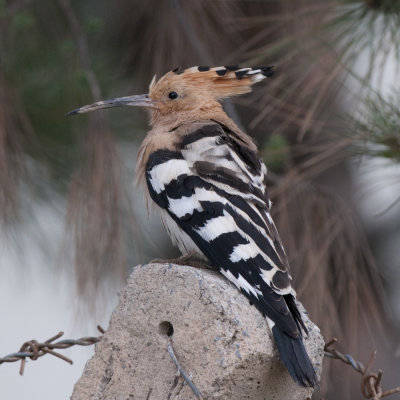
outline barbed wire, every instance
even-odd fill
[[[349,354],[343,354],[337,350],[330,347],[338,341],[335,337],[331,341],[327,342],[324,348],[324,355],[329,358],[338,359],[347,364],[362,375],[361,384],[361,391],[365,399],[379,400],[383,398],[394,394],[400,392],[400,386],[383,392],[382,390],[381,383],[383,372],[379,368],[378,373],[370,373],[371,366],[375,360],[377,351],[373,351],[368,362],[366,368],[361,362],[357,361]]]
[[[102,337],[102,335],[95,337],[84,337],[77,339],[66,339],[53,343],[56,340],[63,336],[64,332],[59,332],[59,333],[42,343],[41,343],[34,339],[24,342],[19,351],[8,355],[0,359],[0,364],[8,362],[14,362],[21,361],[20,372],[19,370],[20,375],[23,375],[26,363],[26,358],[29,358],[34,361],[38,359],[46,354],[50,354],[63,360],[72,365],[73,361],[61,353],[54,351],[54,349],[65,349],[76,345],[83,346],[87,346],[92,345],[100,341]],[[102,327],[98,325],[97,329],[104,335],[105,331]]]
[[[24,342],[19,351],[0,358],[0,364],[21,361],[19,375],[23,375],[26,363],[26,359],[37,360],[46,354],[50,354],[67,362],[73,365],[73,361],[61,353],[54,351],[54,349],[65,349],[76,345],[81,346],[87,346],[92,345],[100,341],[105,331],[99,324],[97,327],[101,335],[97,337],[84,337],[77,339],[66,339],[53,343],[62,336],[65,332],[60,332],[49,339],[41,343],[34,339]],[[373,363],[376,357],[376,350],[372,352],[366,367],[359,361],[357,361],[349,354],[344,354],[331,347],[338,340],[334,338],[325,344],[324,351],[325,357],[337,359],[349,365],[356,371],[362,375],[361,384],[361,391],[365,399],[379,400],[383,398],[400,392],[400,386],[389,390],[383,391],[381,385],[383,372],[379,369],[377,373],[370,372]],[[180,365],[174,353],[171,338],[169,338],[168,343],[167,350],[174,363],[177,367],[180,374],[188,384],[197,398],[201,399],[203,398],[200,392]]]

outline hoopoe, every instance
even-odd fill
[[[147,107],[150,111],[152,129],[148,133],[139,150],[137,168],[137,181],[145,184],[145,193],[149,203],[155,203],[167,232],[183,254],[196,254],[204,259],[236,286],[265,317],[272,332],[282,360],[294,380],[300,385],[314,387],[318,385],[315,371],[302,342],[302,330],[307,331],[295,301],[296,294],[291,285],[291,277],[288,271],[288,261],[276,228],[270,214],[271,205],[264,182],[267,170],[252,139],[229,118],[219,103],[221,99],[250,92],[253,84],[273,75],[273,67],[241,68],[236,66],[214,67],[199,66],[186,69],[178,68],[169,72],[157,81],[155,76],[150,85],[148,94],[123,97],[99,102],[76,109],[68,114],[83,113],[103,108],[119,106],[136,106]]]

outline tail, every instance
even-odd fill
[[[315,388],[319,386],[317,377],[312,364],[305,349],[301,336],[295,339],[286,334],[275,325],[272,329],[272,332],[282,360],[295,382],[302,386]]]

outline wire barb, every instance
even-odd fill
[[[369,399],[378,400],[396,393],[400,392],[400,386],[384,392],[382,390],[381,383],[383,374],[382,370],[378,370],[378,373],[370,373],[372,365],[375,360],[377,351],[375,349],[372,353],[366,367],[361,362],[357,361],[349,354],[343,354],[334,348],[330,347],[338,341],[334,338],[325,344],[324,351],[325,358],[326,357],[338,359],[347,364],[362,375],[361,384],[361,391],[364,398]]]
[[[26,358],[30,358],[32,360],[37,360],[46,354],[49,354],[59,358],[67,362],[72,365],[74,361],[60,353],[53,350],[56,349],[65,349],[74,346],[74,345],[85,346],[93,345],[101,340],[102,336],[94,337],[85,337],[74,340],[75,339],[66,339],[53,343],[53,342],[65,334],[61,331],[49,339],[41,343],[33,339],[23,343],[18,352],[10,354],[0,359],[0,364],[8,362],[14,362],[21,361],[20,372],[19,370],[20,375],[23,375],[26,363]],[[97,327],[101,334],[105,334],[105,330],[102,327],[98,326]]]

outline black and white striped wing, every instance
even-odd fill
[[[149,159],[146,171],[146,177],[150,195],[157,204],[167,212],[169,216],[177,225],[182,235],[187,235],[219,271],[236,285],[265,316],[270,319],[270,324],[275,324],[288,335],[296,338],[299,334],[297,316],[290,311],[293,299],[285,254],[269,212],[270,206],[263,181],[265,167],[259,159],[258,154],[252,152],[223,127],[216,123],[208,123],[185,137],[177,151],[161,150],[154,152]]]

